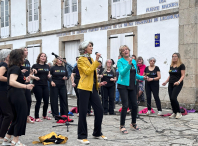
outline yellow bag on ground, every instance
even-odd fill
[[[44,136],[39,137],[39,140],[41,141],[34,141],[31,143],[35,144],[42,143],[43,145],[56,144],[65,144],[67,142],[68,138],[64,136],[60,135],[58,135],[54,132],[52,132]]]

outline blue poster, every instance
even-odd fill
[[[155,34],[155,47],[160,47],[160,34]]]

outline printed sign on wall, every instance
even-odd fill
[[[160,34],[155,34],[155,47],[160,47]]]

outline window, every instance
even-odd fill
[[[10,33],[9,35],[9,0],[2,0],[1,3],[1,36],[2,38],[6,38],[9,37]]]
[[[133,55],[133,34],[132,32],[130,33],[125,33],[121,34],[111,35],[109,39],[110,39],[110,58],[112,58],[116,63],[118,60],[118,56],[120,55],[119,53],[119,49],[121,45],[127,45],[129,47],[130,51],[130,56]]]
[[[66,27],[70,27],[77,26],[78,24],[78,0],[64,0],[64,10],[63,8],[64,14],[64,22],[63,26]]]
[[[132,14],[132,0],[112,0],[112,18],[115,19],[123,18],[129,16],[133,15]]]
[[[37,58],[40,53],[40,46],[41,48],[40,44],[36,44],[32,45],[28,45],[27,47],[28,51],[28,56],[27,57],[29,61],[31,66],[36,63]]]
[[[28,31],[30,34],[33,33],[39,32],[39,0],[28,0]]]
[[[65,42],[65,55],[67,63],[71,64],[73,67],[76,62],[76,57],[79,56],[79,52],[78,48],[79,48],[80,41],[67,41],[69,42]]]

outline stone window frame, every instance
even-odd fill
[[[64,0],[61,0],[61,29],[67,29],[67,27],[64,27]],[[82,25],[81,24],[81,0],[78,0],[78,26]],[[68,28],[72,28],[74,27],[70,27]]]
[[[137,57],[138,55],[138,41],[137,43],[138,37],[137,39],[138,35],[137,30],[137,26],[133,26],[135,27],[130,27],[117,29],[109,30],[107,32],[107,58],[110,58],[110,39],[109,39],[111,35],[121,34],[125,33],[129,33],[133,32],[133,50],[132,54],[136,55]]]
[[[80,42],[84,41],[84,34],[78,34],[80,35],[75,35],[67,36],[59,37],[59,55],[61,55],[64,59],[65,55],[65,42],[74,41],[80,41]]]
[[[132,13],[132,16],[136,16],[137,15],[137,0],[132,0],[132,11],[133,13]],[[111,15],[113,15],[111,14],[112,4],[111,2],[112,2],[112,0],[108,0],[108,21],[110,21],[110,20],[114,20],[114,19],[111,18]],[[127,17],[126,17],[127,18]],[[116,20],[116,19],[115,20]]]
[[[28,0],[26,0],[26,35],[30,34],[28,31],[28,19],[29,21],[28,16]],[[39,17],[39,30],[36,34],[42,32],[41,29],[41,0],[39,0],[39,15],[38,13]],[[36,33],[32,33],[34,34]]]
[[[9,49],[13,50],[13,44],[7,44],[5,45],[0,45],[0,50],[3,49]]]
[[[11,0],[9,0],[9,37],[11,37]],[[0,25],[0,39],[2,39],[1,36],[1,22]],[[0,4],[0,13],[1,13],[1,2]],[[0,14],[0,18],[1,18],[1,14]],[[5,39],[4,37],[3,39]],[[0,20],[1,20],[2,19],[0,19]],[[8,37],[7,36],[7,38],[8,38]]]
[[[42,51],[42,40],[35,40],[31,41],[27,41],[26,44],[26,46],[27,48],[29,44],[30,45],[39,44],[40,46],[40,54]]]

